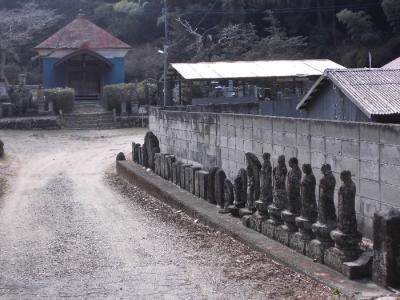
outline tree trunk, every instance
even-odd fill
[[[335,53],[336,51],[337,44],[336,29],[336,0],[332,0],[332,5],[333,9],[332,14],[332,28],[333,42],[335,49]]]
[[[323,18],[321,8],[321,1],[323,0],[318,0],[316,1],[317,7],[317,15],[319,27],[321,30],[323,27]]]
[[[8,86],[9,83],[5,74],[6,60],[6,54],[5,50],[0,48],[0,81],[4,81]]]

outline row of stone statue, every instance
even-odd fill
[[[297,251],[333,268],[351,278],[358,278],[370,275],[372,270],[372,278],[379,284],[385,286],[391,283],[399,283],[398,252],[400,241],[400,235],[397,230],[400,225],[400,211],[390,212],[388,216],[374,215],[374,252],[361,251],[359,245],[362,237],[358,231],[355,209],[356,188],[349,171],[343,171],[340,175],[342,183],[338,191],[338,215],[335,210],[334,199],[336,180],[328,163],[321,167],[322,177],[316,190],[317,182],[310,164],[305,164],[300,168],[297,158],[290,158],[287,169],[285,156],[280,156],[276,167],[272,169],[271,156],[267,152],[263,156],[263,163],[252,153],[246,153],[247,168],[240,170],[232,183],[221,168],[215,167],[207,171],[195,166],[177,161],[173,155],[160,153],[159,141],[152,132],[148,132],[143,145],[132,143],[132,160],[152,170],[160,176],[168,180],[219,207],[219,213],[230,213],[236,217],[240,217],[243,224]],[[116,160],[125,160],[123,153],[119,153]]]
[[[336,180],[329,164],[325,164],[320,168],[323,176],[319,183],[318,198],[316,194],[316,179],[310,164],[303,164],[301,170],[297,158],[289,158],[289,171],[286,165],[285,155],[279,156],[277,166],[272,169],[271,156],[268,152],[263,155],[263,163],[252,153],[246,153],[247,168],[240,170],[233,183],[228,179],[224,171],[218,167],[212,168],[208,172],[199,172],[199,168],[166,159],[156,162],[156,154],[160,152],[159,142],[157,138],[152,132],[147,132],[144,145],[133,144],[132,154],[134,161],[158,173],[161,169],[165,170],[164,177],[187,189],[195,194],[196,186],[206,197],[209,202],[218,205],[220,213],[230,213],[234,216],[241,217],[243,224],[304,254],[309,256],[322,263],[326,263],[339,271],[343,272],[343,263],[356,260],[361,254],[359,244],[361,240],[361,235],[357,230],[355,207],[356,188],[349,171],[343,171],[340,176],[343,183],[339,189],[338,198],[338,217],[335,210],[334,199]],[[200,177],[204,173],[205,177]]]
[[[241,209],[241,215],[251,214],[257,211],[261,214],[269,214],[276,225],[284,223],[290,228],[295,229],[295,217],[301,216],[312,223],[323,224],[332,229],[337,228],[345,233],[357,233],[357,224],[355,216],[355,204],[356,186],[352,180],[350,171],[343,171],[341,175],[342,185],[339,190],[339,219],[337,219],[334,201],[334,196],[336,181],[329,164],[324,164],[321,169],[323,176],[319,184],[319,197],[317,206],[316,187],[316,180],[310,164],[304,164],[300,170],[297,158],[290,158],[289,163],[289,172],[286,166],[285,159],[283,155],[278,158],[278,164],[273,170],[269,153],[264,153],[262,166],[255,154],[247,153],[246,157],[248,166],[247,170],[241,169],[234,181],[233,188],[234,201],[232,207],[230,204],[231,184],[227,178],[225,186],[226,200],[224,210],[235,213],[235,209]],[[302,170],[305,176],[302,177]]]
[[[356,187],[352,179],[350,171],[343,171],[340,176],[342,183],[338,193],[338,218],[335,211],[334,197],[336,181],[329,164],[324,164],[321,169],[323,176],[319,183],[318,198],[316,194],[316,179],[310,164],[303,164],[301,170],[297,158],[289,158],[289,171],[286,165],[285,156],[280,156],[276,167],[272,168],[269,152],[264,154],[262,164],[254,154],[246,153],[247,169],[240,170],[232,185],[229,179],[225,179],[224,188],[224,203],[219,212],[241,217],[244,224],[290,247],[323,263],[325,262],[341,272],[343,262],[355,261],[361,255],[359,244],[361,240],[361,235],[357,230],[355,206]],[[334,246],[330,254],[324,252]]]

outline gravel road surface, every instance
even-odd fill
[[[146,131],[137,129],[103,131],[0,131],[0,137],[5,143],[6,157],[0,161],[0,299],[9,299],[175,299],[344,299],[335,291],[291,270],[252,250],[226,235],[212,229],[149,196],[135,187],[127,185],[115,175],[114,164],[116,154],[122,150],[128,155],[132,141],[142,142]]]

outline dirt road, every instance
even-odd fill
[[[0,131],[0,137],[6,144],[6,158],[0,161],[0,177],[7,178],[9,184],[6,192],[0,200],[0,298],[7,299],[79,298],[86,299],[311,299],[338,299],[334,291],[290,270],[251,250],[227,236],[202,225],[179,212],[161,203],[135,188],[127,185],[114,175],[115,156],[120,150],[129,153],[131,141],[142,142],[145,131],[131,129],[108,131]]]

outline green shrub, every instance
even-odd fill
[[[122,84],[108,85],[104,87],[103,92],[103,102],[107,108],[107,109],[111,110],[115,108],[118,110],[120,109],[121,103],[134,101],[135,102],[139,102],[138,91],[137,92],[138,87],[136,83],[130,83],[126,84]]]
[[[54,106],[54,112],[58,113],[60,109],[64,112],[62,113],[68,113],[72,112],[74,107],[75,93],[74,89],[68,88],[56,88],[52,89],[45,89],[43,92],[44,95],[46,100],[46,104],[52,101]]]

